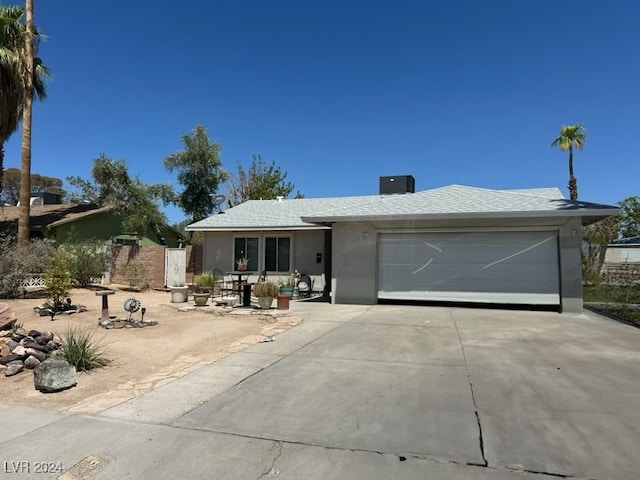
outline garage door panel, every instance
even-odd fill
[[[559,304],[559,286],[557,238],[554,232],[482,232],[478,233],[443,233],[381,234],[379,240],[379,298],[398,299],[479,301],[494,302]]]

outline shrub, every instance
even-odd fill
[[[21,284],[30,274],[43,274],[50,259],[54,255],[56,250],[53,242],[46,240],[35,240],[25,247],[18,247],[14,236],[6,235],[0,235],[0,298],[15,298],[22,293]]]
[[[84,288],[94,282],[94,280],[102,277],[107,269],[110,261],[110,255],[105,252],[100,242],[89,241],[72,245],[66,245],[65,249],[69,254],[69,269],[73,280],[80,287]]]
[[[105,354],[105,348],[101,340],[93,341],[93,333],[87,328],[69,327],[62,336],[62,356],[67,362],[75,367],[77,371],[85,371],[100,367],[106,366],[110,361]]]
[[[195,276],[193,281],[200,287],[206,288],[210,288],[214,286],[215,280],[212,272],[208,271]]]
[[[146,268],[143,264],[134,262],[129,262],[123,267],[123,272],[124,276],[128,283],[131,289],[138,288],[145,290],[150,286],[147,280],[147,272]]]
[[[260,282],[255,285],[253,289],[254,295],[257,297],[267,297],[276,298],[279,294],[279,288],[275,283],[271,282]]]
[[[62,310],[63,299],[67,296],[72,286],[71,281],[71,275],[69,269],[69,255],[64,250],[60,249],[50,260],[49,264],[46,271],[45,281],[45,285],[47,293],[52,302],[54,310]]]

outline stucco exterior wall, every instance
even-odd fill
[[[568,313],[581,313],[583,308],[582,292],[581,259],[582,229],[580,219],[571,219],[561,228],[559,233],[560,279],[561,311]]]
[[[323,280],[325,261],[323,252],[324,244],[324,230],[317,230],[301,231],[297,230],[280,232],[268,231],[226,232],[205,232],[203,247],[203,267],[205,271],[217,268],[224,272],[235,270],[234,259],[234,237],[257,237],[259,241],[259,268],[258,273],[264,269],[264,243],[266,237],[290,235],[292,240],[291,244],[292,248],[291,270],[296,269],[301,273],[308,273],[314,280],[314,290],[320,290],[324,287]],[[280,278],[285,278],[289,275],[285,273],[268,272],[270,279],[276,281]],[[321,254],[319,263],[317,262],[318,254]]]

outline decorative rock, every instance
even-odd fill
[[[59,349],[59,345],[53,341],[49,341],[45,346],[46,352],[52,352]]]
[[[31,348],[42,351],[46,351],[46,347],[37,343],[38,342],[32,341],[26,341],[22,343],[25,348]]]
[[[24,364],[21,360],[17,360],[15,361],[9,362],[6,366],[5,372],[5,376],[7,377],[15,375],[21,372],[24,368]]]
[[[0,338],[7,337],[11,337],[12,333],[13,335],[13,330],[1,330],[0,333]]]
[[[38,336],[41,338],[42,338],[46,340],[45,343],[50,341],[53,340],[54,336],[54,334],[50,331],[44,331]]]
[[[17,342],[21,342],[22,340],[26,338],[26,335],[19,333],[15,333],[11,335],[11,339]]]
[[[17,347],[13,349],[11,353],[18,356],[22,357],[26,357],[27,355],[26,349],[24,346],[20,345],[17,346]]]
[[[28,356],[24,361],[24,366],[29,369],[33,369],[41,363],[41,361],[34,356]]]
[[[11,349],[7,344],[3,344],[1,345],[0,346],[0,357],[5,357],[11,354]]]
[[[37,330],[31,330],[28,332],[28,336],[35,338],[41,335],[41,332]]]
[[[50,342],[50,339],[48,339],[44,336],[41,335],[34,338],[35,342],[41,345],[46,345],[49,340]]]
[[[72,387],[76,385],[76,369],[66,361],[57,359],[53,360],[49,359],[37,366],[34,370],[34,385],[37,390],[47,393],[61,391]]]
[[[0,303],[0,330],[10,329],[16,322],[17,318],[15,312],[10,308],[8,304],[4,303]]]
[[[20,356],[16,355],[12,353],[11,355],[0,357],[0,364],[5,365],[13,361],[20,360]]]
[[[9,346],[9,348],[13,350],[15,348],[20,344],[14,340],[9,339],[8,343],[7,341],[7,346]]]
[[[47,359],[47,354],[44,352],[31,348],[27,348],[26,351],[27,354],[37,359],[41,362]]]

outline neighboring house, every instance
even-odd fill
[[[111,207],[99,207],[94,204],[48,204],[40,205],[36,204],[31,206],[30,229],[32,238],[51,238],[60,243],[93,239],[116,244],[165,245],[175,248],[181,241],[179,234],[172,229],[168,229],[159,236],[151,232],[139,239],[130,235],[124,235],[122,231],[122,218],[115,213]],[[4,206],[0,208],[0,232],[16,232],[19,214],[19,207]]]
[[[581,312],[582,306],[581,257],[581,227],[619,213],[618,207],[565,199],[557,188],[495,190],[454,185],[413,193],[413,176],[381,177],[381,194],[356,197],[249,201],[189,226],[187,230],[204,232],[203,269],[234,270],[234,260],[244,255],[249,258],[249,270],[259,272],[267,269],[269,276],[286,276],[294,270],[310,274],[316,281],[326,279],[325,291],[330,289],[333,303],[373,304],[383,301],[432,301],[540,305],[551,306],[565,312]]]
[[[640,275],[640,236],[635,237],[619,239],[608,245],[606,250],[602,273],[607,281],[623,283],[635,283]]]

